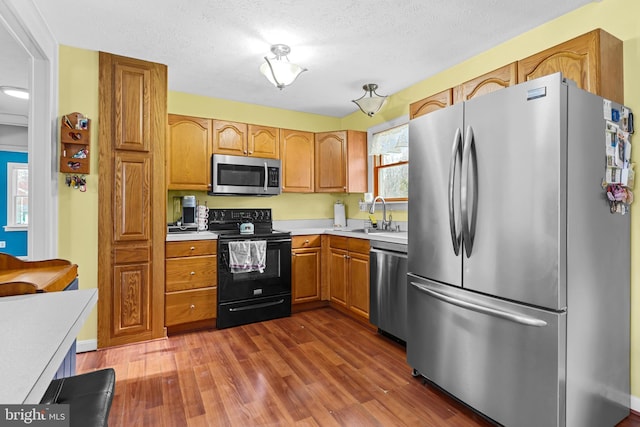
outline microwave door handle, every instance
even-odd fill
[[[266,194],[268,187],[268,168],[266,160],[264,163],[264,173],[265,171],[264,180],[264,191]]]

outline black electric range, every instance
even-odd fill
[[[271,209],[209,209],[209,231],[218,234],[217,274],[218,282],[217,328],[224,328],[289,316],[291,311],[291,233],[272,229]],[[259,263],[247,265],[247,269],[240,268],[232,261],[237,257],[232,257],[233,246],[240,243],[246,245],[248,241],[260,245],[262,252]],[[253,228],[253,233],[241,233],[241,230]]]

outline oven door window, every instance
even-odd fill
[[[267,244],[266,255],[265,268],[262,273],[257,271],[234,273],[230,272],[233,282],[242,282],[256,280],[260,280],[279,279],[281,276],[281,267],[280,250],[276,247],[269,248]]]
[[[286,294],[291,292],[291,242],[281,242],[267,241],[265,269],[262,273],[258,271],[233,273],[229,266],[229,244],[222,244],[219,251],[218,280],[218,298],[219,302],[239,300],[263,296]]]

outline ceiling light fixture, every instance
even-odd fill
[[[307,69],[293,63],[289,62],[288,55],[291,50],[289,46],[282,44],[276,44],[271,46],[271,51],[275,56],[270,60],[265,56],[264,58],[266,62],[261,65],[260,68],[261,73],[275,86],[280,89],[293,83],[302,72],[307,71]]]
[[[17,98],[24,99],[29,99],[29,93],[27,89],[17,87],[7,86],[0,86],[0,90],[7,95],[10,96]]]
[[[365,92],[363,96],[358,99],[352,101],[359,107],[362,112],[371,117],[375,114],[382,108],[386,101],[387,96],[382,96],[376,93],[376,89],[379,88],[377,84],[370,83],[364,85],[363,88]]]

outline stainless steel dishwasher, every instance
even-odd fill
[[[378,241],[372,239],[370,243],[371,247],[370,252],[370,322],[381,331],[391,335],[405,342],[407,338],[407,244]]]

